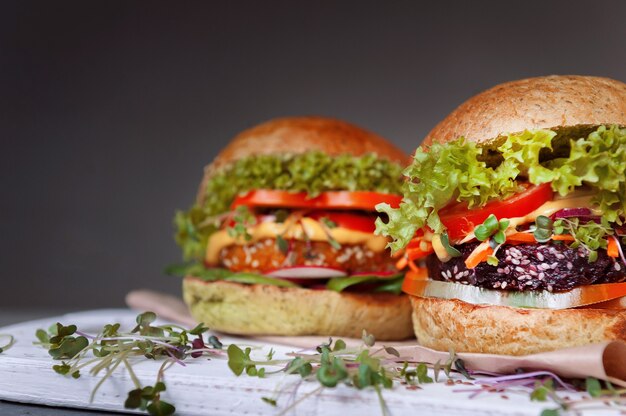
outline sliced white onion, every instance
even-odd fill
[[[265,274],[265,276],[281,278],[308,279],[316,279],[340,277],[346,276],[347,274],[344,270],[324,267],[310,266],[296,266],[292,267],[288,267],[274,270]]]

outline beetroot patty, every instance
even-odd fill
[[[426,261],[430,277],[435,280],[455,282],[491,289],[501,289],[521,291],[534,290],[564,291],[584,285],[622,282],[626,280],[626,267],[619,258],[615,259],[608,256],[605,250],[598,250],[598,260],[589,264],[587,253],[584,248],[573,249],[564,244],[535,244],[503,245],[496,254],[500,264],[494,267],[482,261],[475,269],[467,269],[464,261],[479,243],[474,242],[455,246],[463,255],[442,263],[434,254],[429,256]]]
[[[289,266],[316,266],[336,268],[346,270],[349,274],[359,272],[386,271],[395,271],[395,262],[390,256],[388,251],[374,252],[363,245],[343,245],[336,249],[326,242],[307,242],[295,240],[288,242],[289,249],[284,253],[278,246],[275,239],[267,239],[245,245],[232,245],[220,250],[220,259],[221,265],[233,271],[242,272],[265,272]]]

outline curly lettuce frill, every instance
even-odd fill
[[[484,160],[487,149],[461,138],[445,144],[436,143],[429,147],[419,147],[415,154],[413,163],[403,172],[409,182],[402,202],[396,210],[385,204],[378,204],[377,210],[388,215],[387,222],[377,219],[376,234],[391,237],[390,248],[395,252],[405,247],[419,229],[427,225],[436,233],[445,232],[437,211],[452,201],[467,202],[470,208],[482,207],[491,200],[508,198],[520,190],[517,180],[526,180],[533,184],[540,184],[550,182],[553,190],[564,196],[585,185],[598,191],[592,202],[602,211],[604,220],[621,224],[626,210],[626,128],[601,126],[586,137],[569,140],[569,157],[546,160],[539,155],[551,150],[556,133],[550,130],[525,131],[521,133],[508,135],[501,144],[489,151],[499,154],[497,166],[488,166]]]

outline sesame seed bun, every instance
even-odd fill
[[[582,309],[551,310],[545,309],[524,309],[501,306],[476,305],[456,300],[449,300],[430,298],[422,298],[411,296],[413,325],[416,337],[421,345],[437,350],[448,351],[451,347],[457,352],[466,352],[513,355],[524,355],[614,340],[626,340],[626,310]]]
[[[488,142],[508,133],[517,133],[525,130],[569,128],[613,124],[626,126],[626,84],[609,78],[586,76],[559,76],[555,75],[518,80],[501,84],[485,91],[469,99],[463,103],[432,129],[423,141],[424,146],[437,142],[446,142],[454,140],[462,136],[469,140],[477,142]]]
[[[601,125],[615,125],[626,126],[626,84],[607,78],[584,76],[548,76],[509,82],[496,86],[471,98],[457,108],[428,134],[423,143],[428,146],[435,142],[447,142],[462,137],[489,147],[505,134],[540,129],[556,130],[558,143],[567,145],[572,136],[579,137]],[[540,309],[521,309],[501,306],[469,304],[455,299],[422,298],[411,296],[414,330],[420,344],[432,348],[446,351],[451,348],[458,352],[468,352],[521,355],[611,340],[626,340],[626,310],[615,310],[587,308],[558,310]]]
[[[183,297],[190,309],[192,316],[199,322],[204,322],[209,328],[227,333],[249,335],[283,335],[287,336],[308,335],[321,335],[360,338],[364,329],[375,336],[377,340],[401,340],[413,337],[411,318],[411,306],[407,296],[387,293],[340,293],[328,290],[314,290],[299,288],[288,288],[266,285],[249,285],[223,281],[207,282],[188,276],[183,283]]]

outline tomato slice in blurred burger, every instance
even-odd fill
[[[535,185],[525,183],[520,185],[526,188],[521,192],[503,201],[493,201],[480,208],[474,209],[468,209],[466,202],[458,203],[447,207],[439,211],[439,215],[443,224],[446,226],[450,240],[456,240],[461,239],[474,230],[475,226],[482,224],[489,215],[494,214],[498,219],[520,217],[526,215],[552,199],[553,193],[550,183]]]
[[[388,203],[394,208],[398,206],[402,198],[398,195],[364,191],[333,191],[323,192],[316,197],[310,198],[306,192],[293,193],[288,191],[259,189],[251,191],[244,195],[238,196],[234,201],[231,208],[235,208],[242,205],[252,207],[300,208],[319,209],[334,209],[375,211],[375,206],[380,203]]]
[[[367,233],[373,233],[375,230],[375,221],[377,216],[374,214],[343,212],[318,210],[315,210],[306,216],[313,219],[318,220],[325,218],[333,223],[338,227],[345,228],[350,230],[359,231]]]

